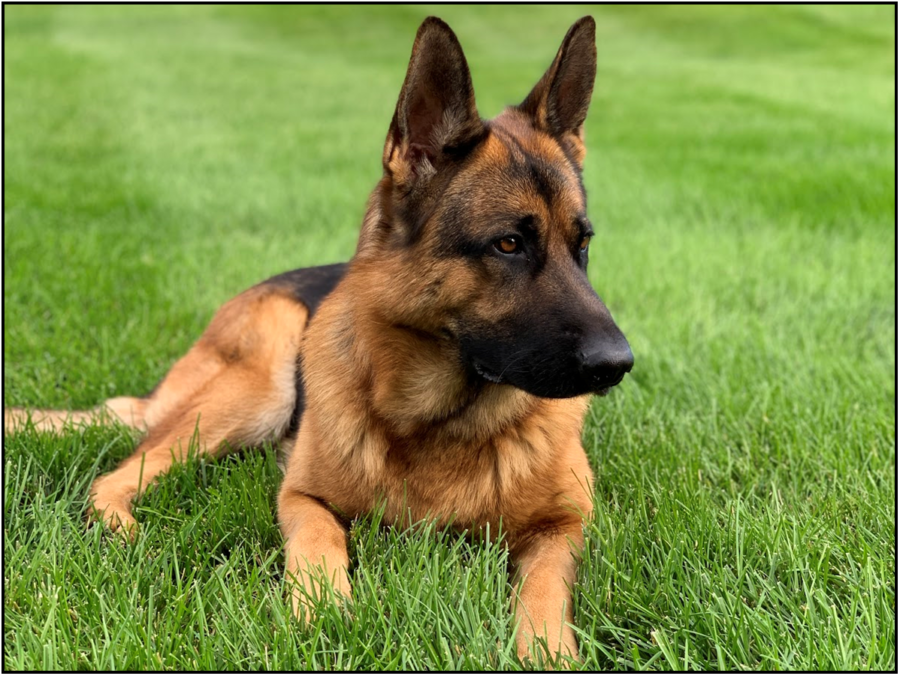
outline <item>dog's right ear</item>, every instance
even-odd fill
[[[583,128],[591,100],[597,68],[595,38],[595,23],[592,17],[586,16],[573,24],[566,35],[554,61],[541,79],[518,108],[531,118],[533,125],[555,137],[569,150],[572,157],[580,166],[583,162],[585,153]]]
[[[448,25],[436,17],[428,17],[421,25],[416,36],[408,69],[385,145],[383,156],[384,168],[397,185],[409,187],[429,178],[448,160],[465,154],[485,135],[486,129],[478,114],[469,68],[458,40]]]

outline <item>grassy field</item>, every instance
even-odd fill
[[[895,452],[894,8],[887,6],[601,7],[11,7],[4,8],[4,404],[83,408],[115,395],[146,393],[201,332],[216,307],[239,290],[282,270],[347,259],[352,253],[366,195],[380,175],[380,152],[419,21],[434,12],[454,26],[468,55],[482,116],[519,101],[546,68],[570,23],[588,10],[597,18],[599,70],[587,135],[586,183],[596,230],[589,276],[633,345],[636,369],[609,397],[594,402],[583,438],[597,476],[596,508],[574,598],[584,666],[593,669],[896,669]],[[377,518],[355,523],[351,535],[356,620],[326,607],[311,628],[293,623],[283,589],[281,542],[273,515],[279,476],[272,450],[176,468],[136,506],[142,537],[127,546],[83,524],[89,482],[132,452],[135,440],[125,429],[90,427],[56,437],[31,431],[4,440],[4,669],[515,669],[504,550],[425,528],[406,533],[377,528]]]

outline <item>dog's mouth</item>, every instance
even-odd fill
[[[492,370],[482,362],[476,358],[470,362],[475,372],[482,378],[490,383],[499,384],[506,382],[501,374]],[[608,382],[603,384],[600,388],[582,391],[571,394],[567,394],[562,396],[576,396],[580,394],[592,393],[597,396],[603,397],[608,395],[612,389],[621,383],[624,378],[624,374],[614,382]],[[546,395],[537,396],[555,396],[552,394]]]
[[[492,383],[498,384],[502,383],[502,377],[498,374],[485,367],[478,359],[474,359],[472,363],[474,370],[482,377]]]
[[[594,394],[598,396],[605,396],[615,387],[621,383],[624,379],[625,374],[623,373],[614,382],[610,382],[606,383],[598,389],[594,390]]]

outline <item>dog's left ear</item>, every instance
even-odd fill
[[[469,68],[457,37],[446,23],[435,17],[427,17],[417,32],[406,77],[401,91],[384,150],[383,161],[386,170],[396,182],[408,187],[425,182],[448,160],[466,154],[485,134],[485,127],[478,114]]]
[[[553,63],[528,96],[517,108],[530,116],[535,127],[556,137],[572,155],[580,167],[584,159],[583,126],[589,109],[596,73],[595,21],[592,17],[586,16],[573,24],[566,35]]]

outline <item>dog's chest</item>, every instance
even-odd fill
[[[547,489],[539,479],[552,449],[546,448],[536,449],[533,444],[507,438],[499,438],[486,443],[428,444],[413,446],[398,445],[387,449],[381,475],[374,488],[385,502],[385,518],[391,521],[436,519],[441,523],[452,522],[460,528],[481,527],[490,524],[496,527],[501,517],[508,523],[508,519],[527,520],[536,505],[547,499]]]
[[[581,476],[589,472],[578,437],[585,406],[584,401],[568,400],[543,403],[539,409],[499,428],[476,425],[420,429],[414,434],[401,433],[382,425],[371,424],[373,418],[349,407],[308,410],[304,417],[287,476],[298,491],[313,496],[351,518],[383,507],[385,522],[433,520],[466,528],[496,525],[502,519],[505,532],[541,519],[558,504],[573,462],[572,449],[580,450],[575,459]]]

